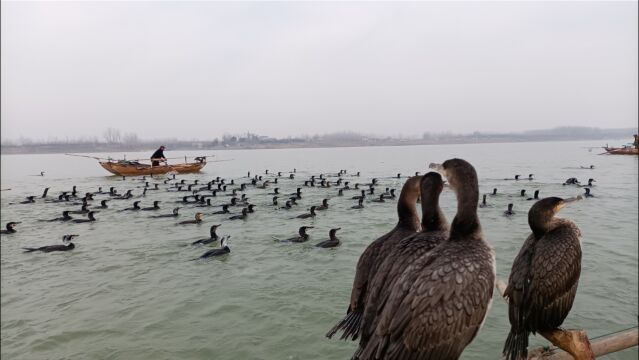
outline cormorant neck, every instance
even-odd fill
[[[453,220],[450,232],[450,240],[479,233],[481,230],[479,219],[477,213],[479,194],[476,177],[474,180],[470,179],[464,183],[459,185],[461,187],[455,189],[458,202],[457,214]]]
[[[403,187],[397,204],[398,222],[398,226],[410,229],[415,231],[419,231],[421,227],[420,221],[416,211],[416,205],[417,199],[420,194],[420,186],[421,176],[417,176],[409,179]]]
[[[421,197],[422,215],[422,219],[421,223],[422,227],[422,231],[432,231],[447,230],[448,225],[444,215],[439,205],[439,194],[426,194],[422,193]]]
[[[554,228],[557,223],[560,222],[560,219],[554,217],[554,214],[547,214],[541,213],[529,212],[528,221],[530,227],[534,235],[534,238],[537,240],[544,236],[547,233]]]

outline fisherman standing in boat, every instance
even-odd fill
[[[163,152],[165,150],[165,146],[163,144],[159,149],[155,151],[151,157],[152,166],[159,166],[161,161],[165,162],[165,164],[167,160],[164,155]]]

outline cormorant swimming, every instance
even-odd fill
[[[364,207],[363,202],[363,198],[359,198],[358,203],[358,205],[351,206],[351,209],[363,209]]]
[[[74,219],[70,216],[69,215],[70,211],[64,211],[62,212],[63,216],[61,217],[60,217],[48,220],[38,220],[41,221],[46,222],[65,221],[71,220]]]
[[[591,193],[591,189],[587,187],[585,189],[584,187],[585,193],[584,192],[583,197],[587,197],[586,198],[590,197],[594,197],[593,193],[592,195]]]
[[[314,227],[312,226],[301,226],[298,231],[299,235],[282,241],[290,242],[294,242],[298,243],[305,242],[309,239],[309,235],[306,232],[307,229],[310,229]]]
[[[580,185],[580,182],[576,179],[578,178],[570,177],[572,178],[568,178],[563,184],[564,185]]]
[[[16,233],[17,231],[15,228],[17,224],[19,224],[22,222],[8,222],[6,225],[6,229],[4,230],[0,230],[0,234],[9,234]]]
[[[27,252],[41,251],[46,253],[56,251],[68,251],[74,249],[75,245],[70,241],[74,238],[80,235],[64,235],[62,239],[65,244],[68,243],[67,245],[55,245],[45,246],[37,248],[22,248]]]
[[[195,219],[193,220],[188,220],[177,223],[180,225],[189,224],[198,224],[202,222],[203,217],[203,213],[199,212],[198,211],[195,215]]]
[[[180,207],[177,207],[172,210],[172,214],[166,214],[151,216],[151,218],[160,218],[171,217],[175,217],[179,216],[178,210],[179,212]]]
[[[229,236],[225,236],[227,237],[223,237],[220,241],[220,248],[210,250],[205,253],[201,256],[200,255],[199,259],[203,259],[216,256],[219,256],[230,253],[230,249],[226,244],[226,240],[231,237]]]
[[[142,208],[141,210],[146,211],[151,211],[158,210],[160,209],[159,205],[160,201],[154,201],[153,204],[153,206],[151,207]]]
[[[505,212],[504,210],[504,215],[506,216],[510,216],[515,214],[516,213],[512,210],[513,208],[513,204],[511,203],[508,204],[508,208]]]
[[[316,216],[315,209],[316,211],[316,206],[311,206],[310,211],[310,213],[307,213],[296,216],[295,218],[298,218],[303,219],[312,217]]]
[[[208,244],[217,240],[219,238],[218,237],[216,233],[216,229],[222,224],[218,224],[216,225],[212,225],[210,228],[210,237],[208,238],[198,240],[190,244],[193,245],[201,245]]]
[[[532,198],[528,198],[525,200],[539,200],[539,190],[535,190],[534,195]]]
[[[247,208],[243,208],[241,214],[239,215],[235,215],[230,217],[229,220],[238,220],[242,219],[242,220],[247,218],[248,210]]]
[[[572,221],[553,217],[561,208],[576,199],[563,199],[556,197],[549,197],[536,202],[531,208],[528,214],[528,220],[532,233],[525,241],[513,263],[507,287],[504,293],[509,305],[509,317],[511,328],[502,353],[509,360],[527,359],[528,334],[555,329],[561,325],[571,309],[576,294],[578,282],[580,276],[582,255],[579,238],[581,234],[579,229]]]
[[[75,219],[69,220],[75,223],[83,223],[90,222],[94,222],[98,219],[95,219],[94,214],[96,212],[92,211],[89,211],[87,214],[88,219]]]
[[[314,246],[324,248],[329,248],[336,247],[340,245],[340,241],[336,236],[336,232],[342,228],[334,228],[329,231],[329,240],[324,241],[319,243]]]
[[[480,203],[479,207],[482,208],[488,207],[488,205],[486,201],[487,195],[485,194],[484,193],[481,204]]]
[[[324,198],[322,201],[322,205],[318,206],[317,206],[315,210],[318,211],[324,210],[328,209],[329,205],[328,203],[328,199]]]
[[[220,214],[226,214],[231,212],[228,210],[229,206],[228,204],[224,204],[223,206],[222,204],[222,210],[210,213],[213,215]]]

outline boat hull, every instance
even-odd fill
[[[153,166],[145,164],[125,164],[113,162],[100,162],[100,165],[106,170],[116,175],[123,176],[137,176],[148,175],[165,174],[170,172],[183,173],[190,173],[199,172],[206,164],[206,162],[188,163],[182,164]]]
[[[615,155],[639,155],[639,149],[637,148],[627,147],[625,148],[605,148],[607,152],[606,153],[606,154]]]

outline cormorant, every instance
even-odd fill
[[[6,229],[4,230],[0,230],[0,234],[9,234],[16,233],[17,231],[15,228],[17,224],[19,224],[22,222],[8,222],[6,225]]]
[[[208,244],[217,240],[219,238],[218,237],[216,233],[216,229],[222,224],[218,224],[216,225],[212,225],[210,228],[210,237],[208,238],[198,240],[190,244],[193,245],[201,245]]]
[[[421,230],[420,220],[416,212],[416,201],[420,194],[420,187],[421,175],[407,179],[401,191],[397,206],[398,222],[394,228],[369,244],[360,257],[356,266],[356,271],[351,293],[351,297],[346,317],[330,330],[327,336],[331,337],[341,328],[344,332],[342,338],[352,337],[354,341],[358,336],[360,325],[369,291],[370,284],[386,254],[402,239]]]
[[[340,245],[340,241],[336,236],[336,232],[342,228],[334,228],[329,231],[329,240],[324,241],[319,243],[314,246],[324,248],[329,248],[336,247]]]
[[[511,328],[502,353],[508,360],[527,359],[528,334],[555,329],[561,325],[571,309],[576,294],[581,268],[580,230],[572,221],[553,217],[559,210],[574,199],[563,199],[556,197],[549,197],[536,202],[531,208],[528,214],[528,220],[532,233],[525,241],[513,263],[507,287],[504,293],[509,305],[509,317]]]
[[[70,241],[74,238],[80,235],[64,235],[62,239],[64,243],[69,243],[66,245],[55,245],[45,246],[37,248],[22,248],[27,252],[41,251],[46,253],[56,251],[68,251],[74,249],[75,245]]]
[[[379,323],[373,335],[360,354],[362,359],[376,358],[391,359],[458,359],[465,348],[474,339],[482,325],[491,302],[495,279],[495,258],[493,250],[483,238],[477,211],[479,196],[477,175],[472,165],[462,159],[450,159],[441,165],[431,164],[445,175],[458,200],[457,213],[451,224],[449,238],[419,258],[406,270],[417,274],[412,284],[402,277],[394,286],[379,318]]]

